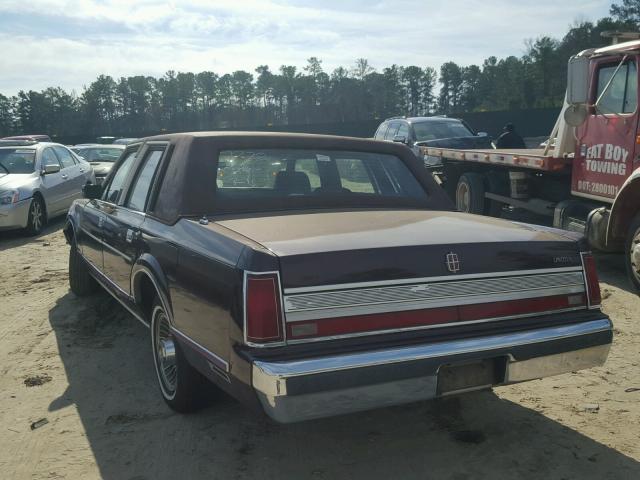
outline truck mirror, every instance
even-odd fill
[[[588,110],[586,104],[571,104],[566,107],[563,114],[565,122],[570,126],[575,127],[582,125],[585,122],[588,115]]]
[[[569,59],[568,65],[567,84],[567,102],[572,105],[579,104],[588,104],[589,70],[589,57],[574,56]]]

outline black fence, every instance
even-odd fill
[[[548,108],[546,109],[537,109],[506,111],[462,113],[451,117],[461,118],[468,122],[475,130],[486,132],[494,138],[498,136],[506,123],[513,123],[521,137],[534,137],[548,135],[553,127],[560,110],[559,108]],[[283,125],[269,125],[249,126],[232,130],[286,132],[324,134],[361,137],[372,137],[383,118],[365,121]],[[96,138],[84,135],[69,137],[56,137],[54,141],[70,145],[81,143],[95,142]],[[146,132],[145,136],[157,135],[162,132]],[[230,130],[232,129],[214,129],[220,131]]]

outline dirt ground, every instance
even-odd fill
[[[222,398],[213,407],[190,417],[172,413],[162,402],[155,382],[147,330],[105,293],[81,300],[69,292],[67,281],[67,248],[58,221],[37,239],[24,238],[16,234],[0,234],[0,478],[5,479],[228,479],[335,478],[398,479],[640,479],[640,299],[628,290],[619,256],[598,257],[606,312],[614,319],[616,336],[608,363],[600,368],[459,397],[286,426],[277,425],[244,409],[232,399]]]

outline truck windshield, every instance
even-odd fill
[[[0,175],[5,174],[24,174],[33,173],[35,170],[35,151],[31,149],[9,148],[2,148],[0,151]]]
[[[423,205],[428,196],[425,190],[402,160],[392,155],[359,152],[281,149],[229,150],[220,152],[217,167],[216,194],[216,211],[263,211],[286,208],[303,208],[389,206],[417,207]]]
[[[428,121],[413,123],[413,126],[417,142],[447,138],[466,137],[474,136],[473,132],[468,129],[463,123],[456,121]]]

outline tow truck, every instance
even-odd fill
[[[459,210],[478,214],[499,215],[505,205],[523,209],[547,217],[554,227],[584,233],[593,249],[610,252],[624,252],[627,273],[636,290],[640,292],[640,155],[638,63],[640,59],[640,39],[604,47],[585,50],[571,57],[568,63],[568,79],[564,104],[547,142],[539,148],[516,150],[493,149],[487,150],[468,150],[422,147],[421,152],[426,164],[453,198]]]

